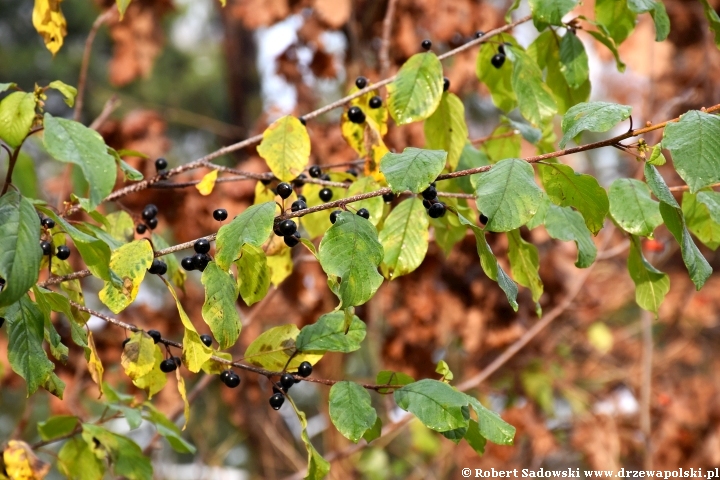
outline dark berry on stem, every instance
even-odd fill
[[[365,208],[362,208],[357,211],[357,215],[363,218],[368,219],[369,219],[370,215],[369,211]]]
[[[488,217],[483,214],[480,214],[479,219],[480,224],[484,226],[485,225],[486,225],[489,220]]]
[[[316,165],[310,167],[308,172],[311,177],[316,178],[320,177],[322,175],[322,171],[320,167]]]
[[[295,383],[294,378],[291,374],[287,373],[285,373],[281,376],[280,381],[280,383],[282,387],[285,391],[288,391],[294,384]]]
[[[162,336],[160,332],[156,330],[148,330],[147,333],[153,340],[156,345],[162,338]]]
[[[279,410],[283,404],[285,400],[285,398],[283,394],[279,393],[274,393],[270,398],[269,402],[271,406],[274,410]]]
[[[231,373],[235,373],[231,370],[225,370],[221,372],[219,376],[221,381],[222,381],[224,384]]]
[[[313,369],[312,365],[309,362],[305,361],[299,365],[298,370],[298,374],[303,377],[307,377],[312,374]]]
[[[283,237],[284,236],[291,235],[297,231],[297,225],[294,221],[290,219],[286,219],[279,223],[279,229]]]
[[[353,106],[347,111],[348,119],[353,123],[360,124],[364,122],[366,118],[364,113],[358,106]]]
[[[56,257],[61,260],[67,260],[69,257],[71,253],[70,248],[64,245],[62,245],[57,247]]]
[[[358,171],[356,169],[352,168],[351,168],[347,170],[346,169],[346,173],[355,177],[359,176],[358,175]]]
[[[383,200],[385,203],[389,203],[393,201],[396,197],[396,195],[392,192],[388,193],[387,193],[382,196]]]
[[[431,49],[432,45],[432,42],[428,39],[426,39],[422,41],[421,45],[422,49],[426,50],[426,51]]]
[[[277,189],[277,193],[281,198],[286,199],[293,193],[293,189],[291,185],[287,183],[283,182],[278,184]]]
[[[318,178],[321,180],[326,181],[330,181],[332,180],[329,174],[330,173],[324,173]]]
[[[261,183],[266,186],[272,183],[272,179],[264,179],[264,178],[260,180]]]
[[[160,364],[160,370],[165,373],[169,373],[174,371],[177,369],[177,365],[173,359],[164,359]]]
[[[204,271],[208,263],[213,259],[206,253],[198,253],[192,257],[195,265],[196,269],[200,271]]]
[[[298,201],[301,201],[307,203],[307,200],[305,196],[303,195],[298,195],[297,198]]]
[[[158,219],[156,217],[148,220],[147,221],[147,226],[152,230],[153,230],[157,227],[158,223]]]
[[[291,210],[292,212],[296,212],[300,210],[303,210],[307,208],[307,206],[306,202],[301,200],[296,200],[298,201],[293,202],[291,206]]]
[[[502,44],[498,46],[498,53],[504,55],[506,54],[504,46],[504,44]]]
[[[330,213],[330,220],[332,224],[335,224],[339,215],[341,212],[341,210],[336,210]]]
[[[331,200],[333,196],[333,191],[328,188],[324,188],[319,192],[319,196],[322,201],[327,202]]]
[[[277,386],[277,384],[273,384],[272,387],[273,394],[275,394],[280,393],[280,394],[284,393],[283,389],[282,388]]]
[[[432,200],[437,197],[437,191],[435,187],[434,186],[430,186],[422,192],[423,199]]]
[[[46,228],[47,229],[51,229],[55,227],[55,222],[53,219],[49,218],[45,217],[47,218],[43,218],[41,222],[42,226]]]
[[[138,224],[136,227],[136,232],[140,235],[144,234],[147,230],[147,226],[144,224]]]
[[[480,38],[486,34],[483,31],[479,30],[477,32],[476,30],[475,36],[476,38]]]
[[[202,343],[209,347],[212,345],[212,338],[210,335],[204,334],[199,336]]]
[[[444,77],[443,80],[443,91],[448,91],[450,86],[450,80],[446,77]]]
[[[369,101],[369,107],[372,109],[376,109],[381,107],[382,105],[382,99],[378,96],[373,96]]]
[[[299,233],[300,232],[295,232],[295,233],[291,235],[287,235],[283,237],[286,245],[292,248],[298,244],[301,237]]]
[[[236,388],[240,383],[240,378],[233,370],[229,370],[222,373],[228,372],[223,382],[227,387],[232,388]],[[221,375],[221,381],[223,378],[221,373]]]
[[[155,162],[155,166],[157,171],[159,172],[166,169],[168,165],[167,159],[163,158],[158,158]]]
[[[208,253],[210,250],[210,243],[207,239],[203,238],[197,240],[194,244],[194,249],[196,253]]]
[[[368,79],[364,76],[360,76],[356,78],[355,83],[355,84],[358,89],[362,89],[366,87],[368,83]]]
[[[217,221],[223,221],[227,219],[228,214],[226,210],[227,209],[217,209],[213,211],[213,218]]]
[[[432,204],[429,200],[425,199],[423,199],[423,205],[425,209],[429,209],[432,205]]]
[[[292,179],[292,184],[296,187],[300,187],[304,186],[305,182],[305,180],[307,177],[306,175],[301,173],[298,177],[293,180]]]
[[[181,265],[184,270],[189,271],[195,270],[196,268],[195,261],[194,263],[193,257],[189,256],[188,257],[184,257],[181,261]]]
[[[432,218],[439,218],[445,215],[446,209],[445,205],[443,203],[439,202],[438,203],[434,203],[428,210],[428,215]]]
[[[505,61],[505,55],[500,53],[494,55],[491,59],[491,63],[494,67],[498,69],[501,68]]]
[[[50,243],[50,242],[45,241],[41,241],[40,244],[42,250],[44,255],[48,256],[51,255],[52,251],[52,247]]]
[[[281,232],[279,227],[279,223],[275,223],[273,227],[273,231],[276,236],[283,236],[282,232]]]
[[[142,218],[145,220],[149,220],[157,216],[158,212],[158,208],[154,204],[150,204],[145,206],[142,212]]]
[[[176,356],[171,357],[171,358],[177,366],[178,367],[180,367],[182,364],[181,358]]]
[[[151,274],[164,275],[167,271],[167,264],[161,260],[157,259],[154,259],[151,266],[147,271]]]

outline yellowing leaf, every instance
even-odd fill
[[[285,248],[278,254],[266,257],[266,261],[271,273],[270,280],[271,284],[276,287],[279,285],[292,273],[293,265],[290,248]]]
[[[309,136],[305,127],[296,116],[288,115],[277,120],[266,129],[263,134],[263,140],[257,148],[258,153],[267,163],[274,175],[282,181],[290,181],[297,177],[308,164],[311,146]]]
[[[248,347],[245,353],[244,360],[253,365],[270,370],[279,371],[286,367],[288,371],[295,370],[304,360],[314,364],[322,358],[322,353],[316,355],[312,352],[298,353],[292,356],[296,351],[295,340],[301,331],[293,323],[272,328],[257,337]]]
[[[155,344],[152,338],[144,332],[139,331],[132,334],[130,340],[124,347],[121,358],[121,362],[126,374],[133,380],[141,377],[149,373],[153,368],[155,361]],[[91,339],[89,335],[88,341]]]
[[[211,358],[202,365],[202,371],[209,375],[218,375],[223,371],[229,368],[228,364],[220,362],[212,358]],[[232,356],[230,353],[214,351],[214,356],[230,361],[232,361]]]
[[[601,322],[594,322],[589,328],[587,334],[589,343],[602,354],[608,353],[613,348],[613,336],[611,331],[607,326],[607,325]]]
[[[128,7],[131,2],[131,0],[116,0],[116,2],[120,17],[120,21],[122,21],[125,13]]]
[[[47,48],[55,55],[63,45],[64,38],[67,33],[67,24],[60,8],[60,4],[62,0],[35,0],[32,17],[33,25],[37,31],[42,37]]]
[[[24,442],[11,439],[3,452],[3,459],[5,466],[5,470],[10,480],[41,480],[46,476],[50,469],[50,465],[43,462],[37,458],[28,444]]]
[[[177,305],[179,315],[185,328],[183,339],[183,352],[182,357],[183,363],[191,372],[196,373],[201,369],[203,364],[212,356],[212,349],[208,347],[201,341],[198,333],[182,306],[173,287],[166,281],[165,282]]]
[[[202,180],[196,185],[196,189],[198,190],[200,194],[206,196],[211,194],[213,190],[218,176],[218,170],[213,170],[204,176]]]
[[[167,381],[167,377],[165,373],[160,370],[160,364],[163,360],[163,354],[158,345],[153,345],[153,361],[151,370],[144,375],[132,381],[137,387],[145,390],[150,398],[160,391],[165,385]]]
[[[122,287],[117,287],[111,282],[107,282],[99,294],[99,299],[115,313],[122,311],[135,300],[141,283],[147,270],[151,266],[154,256],[153,248],[147,240],[138,240],[122,246],[112,252],[110,263],[110,269],[116,273],[122,280]]]
[[[177,382],[178,390],[182,399],[184,403],[184,418],[185,422],[181,430],[185,430],[190,418],[190,406],[187,397],[186,389],[184,380],[180,372],[179,368],[175,370]]]
[[[92,333],[92,331],[88,330],[87,347],[85,347],[85,357],[88,364],[88,369],[92,379],[98,386],[100,393],[100,397],[103,395],[102,378],[104,372],[104,368],[97,352]]]

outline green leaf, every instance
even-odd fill
[[[489,139],[483,142],[480,147],[487,156],[485,160],[489,160],[489,163],[496,163],[501,160],[508,158],[516,158],[520,156],[521,152],[521,137],[516,134],[516,129],[513,125],[500,124],[491,134]],[[478,178],[480,174],[475,174],[472,179]],[[478,182],[472,181],[475,185]]]
[[[592,240],[590,232],[586,226],[581,215],[568,207],[559,207],[551,204],[545,219],[545,226],[549,235],[553,238],[564,241],[574,241],[578,249],[578,257],[575,265],[579,268],[588,268],[594,261],[597,254],[597,249]]]
[[[401,154],[388,153],[381,159],[380,168],[393,192],[398,193],[408,190],[414,193],[419,193],[426,189],[437,177],[443,170],[447,156],[447,152],[440,150],[430,150],[407,147]]]
[[[627,263],[628,270],[636,288],[635,296],[637,304],[642,308],[657,314],[661,304],[669,290],[670,286],[670,280],[668,275],[658,270],[649,263],[643,255],[641,246],[638,237],[632,235]]]
[[[112,190],[115,184],[117,171],[114,158],[107,151],[107,146],[99,133],[77,122],[60,118],[55,118],[47,112],[44,117],[44,144],[49,154],[57,160],[78,165],[82,171],[90,190],[88,209],[93,211]]]
[[[292,115],[287,115],[273,122],[264,132],[262,141],[257,148],[258,154],[267,162],[268,166],[275,176],[282,181],[289,182],[298,176],[308,164],[311,149],[310,140],[306,127],[302,124],[298,118]]]
[[[365,439],[368,444],[382,435],[382,420],[378,416],[373,426],[364,433],[362,438]]]
[[[465,395],[469,404],[478,416],[478,428],[481,435],[487,439],[499,445],[512,445],[516,430],[513,426],[504,421],[498,414],[486,408],[478,400],[471,396]]]
[[[476,63],[476,71],[478,79],[487,86],[492,98],[493,103],[500,109],[505,112],[509,112],[517,106],[517,98],[512,85],[513,63],[511,58],[507,58],[503,65],[498,69],[492,66],[491,61],[492,57],[497,53],[497,45],[493,42],[487,42],[481,44]],[[518,45],[515,40],[510,34],[500,34],[494,37],[498,42],[509,43],[513,45]]]
[[[535,61],[519,47],[507,47],[506,51],[513,64],[513,71],[511,80],[513,88],[517,96],[520,112],[524,118],[537,127],[542,125],[557,113],[557,105],[551,91],[544,82],[542,72]]]
[[[608,195],[593,176],[574,172],[570,166],[556,163],[538,165],[538,168],[542,182],[549,197],[555,204],[562,206],[572,206],[581,213],[589,230],[596,235],[603,226],[604,219],[609,210],[609,204]]]
[[[275,202],[267,202],[261,204],[248,207],[244,212],[219,229],[216,244],[215,262],[223,269],[227,271],[232,263],[240,256],[243,245],[247,243],[259,248],[268,238],[272,232],[276,206]]]
[[[379,240],[384,250],[384,256],[381,266],[381,270],[386,278],[393,279],[414,271],[422,262],[427,252],[428,246],[428,235],[429,221],[421,200],[415,196],[402,201],[394,208],[388,216],[384,223],[383,229],[380,233]]]
[[[542,197],[542,192],[535,182],[533,168],[523,160],[513,158],[503,160],[494,165],[490,170],[481,174],[478,179],[476,193],[477,197],[476,202],[478,209],[489,218],[486,228],[491,231],[500,232],[513,230],[523,225],[535,215]]]
[[[347,353],[358,350],[366,335],[366,326],[357,316],[353,315],[349,328],[346,329],[345,313],[341,312],[332,312],[321,316],[316,323],[303,327],[296,339],[296,349],[302,352],[315,351]]]
[[[539,274],[539,256],[537,248],[532,244],[522,239],[519,230],[513,230],[507,233],[508,237],[508,256],[511,268],[511,274],[517,283],[531,290],[533,301],[537,303],[543,292],[543,284]]]
[[[58,459],[57,466],[59,471],[69,479],[76,480],[102,480],[105,472],[105,466],[100,458],[98,458],[90,445],[82,437],[73,437],[64,443],[58,454]]]
[[[476,148],[468,142],[464,147],[458,164],[458,170],[462,170],[480,167],[489,165],[490,163],[486,154]],[[479,174],[460,177],[455,180],[462,190],[466,193],[474,193],[474,185]],[[514,156],[519,156],[519,152]]]
[[[715,251],[720,244],[720,200],[720,193],[711,191],[702,191],[697,194],[692,194],[688,192],[684,192],[682,202],[682,210],[685,217],[688,229],[703,243],[711,249]]]
[[[265,297],[270,286],[271,280],[271,274],[265,253],[262,249],[249,244],[244,244],[240,258],[235,262],[238,269],[238,282],[240,294],[244,302],[249,306],[259,301]],[[235,301],[232,294],[227,299],[234,306]]]
[[[378,196],[357,202],[352,205],[358,210],[364,208],[366,208],[370,214],[369,220],[373,225],[377,226],[383,218],[384,210],[384,203],[381,196]],[[371,176],[367,176],[359,179],[351,184],[347,191],[347,196],[352,196],[364,193],[375,191],[383,187]]]
[[[606,46],[610,50],[613,55],[615,59],[616,65],[617,70],[621,73],[625,71],[626,67],[625,63],[620,59],[619,53],[617,49],[616,42],[611,38],[608,35],[605,31],[584,30],[593,37],[599,42]],[[615,0],[608,0],[611,1],[617,1]]]
[[[15,89],[17,88],[17,84],[13,82],[9,82],[11,83],[0,83],[0,93],[7,91],[9,89]]]
[[[451,441],[457,445],[464,437],[467,432],[468,427],[462,427],[460,428],[443,432],[440,432],[440,434]],[[462,407],[465,409],[469,412],[468,407]]]
[[[443,91],[443,77],[442,66],[436,55],[431,52],[415,54],[406,61],[398,72],[394,81],[387,86],[388,94],[388,108],[392,117],[399,126],[428,118],[437,108],[440,102]]]
[[[647,163],[657,166],[661,166],[665,164],[666,160],[662,152],[662,148],[661,144],[658,144],[653,147],[650,157],[647,159]]]
[[[673,163],[677,172],[690,188],[690,192],[694,193],[707,186],[720,182],[720,117],[699,111],[689,111],[681,116],[679,122],[669,123],[665,128],[663,136],[662,146],[671,152]]]
[[[175,451],[179,453],[188,453],[193,454],[197,451],[194,446],[182,438],[182,432],[175,424],[159,411],[148,401],[143,404],[147,407],[149,415],[147,419],[155,425],[158,433],[164,437]]]
[[[33,394],[39,387],[43,386],[52,373],[55,365],[49,360],[43,348],[44,330],[44,320],[42,312],[36,303],[32,302],[28,296],[24,294],[19,301],[6,309],[4,313],[7,323],[9,341],[8,346],[8,360],[14,372],[24,378],[27,384],[27,396]]]
[[[663,222],[659,209],[659,203],[651,198],[647,184],[641,181],[629,178],[622,178],[614,181],[609,190],[610,214],[622,229],[634,235],[639,235],[648,237],[652,236],[654,230]]]
[[[63,81],[55,80],[48,84],[48,88],[51,88],[59,91],[64,97],[65,102],[69,107],[73,107],[78,92],[76,88],[66,84]]]
[[[568,141],[572,139],[584,131],[599,132],[606,132],[622,121],[630,117],[632,107],[618,104],[603,102],[590,102],[576,105],[568,110],[564,116],[562,122],[562,130],[564,135],[559,144],[560,148],[564,148]]]
[[[484,230],[474,224],[458,213],[458,218],[461,224],[465,225],[470,227],[475,235],[476,239],[476,245],[482,268],[485,273],[491,280],[496,281],[505,294],[512,308],[516,311],[518,310],[517,297],[518,291],[517,286],[501,267],[487,242]]]
[[[376,271],[383,258],[383,246],[379,243],[376,229],[368,220],[348,212],[343,212],[338,215],[336,222],[325,234],[319,246],[318,259],[325,273],[336,278],[339,283],[331,288],[340,300],[340,308],[361,305],[368,301],[374,294],[382,283],[383,277]]]
[[[575,33],[568,31],[562,38],[560,45],[560,52],[561,72],[564,76],[569,86],[573,89],[577,89],[589,79],[589,74],[588,57],[583,44]]]
[[[664,5],[662,1],[650,0],[628,0],[627,5],[633,12],[638,14],[648,12],[650,13],[655,24],[656,34],[656,41],[659,42],[666,39],[670,30],[670,21]]]
[[[203,364],[211,357],[213,352],[211,348],[206,346],[200,339],[200,336],[194,326],[181,304],[178,298],[175,290],[169,283],[165,282],[167,287],[175,301],[181,321],[185,329],[183,337],[183,350],[182,359],[183,363],[191,372],[196,373],[201,369]]]
[[[529,4],[532,12],[533,22],[536,28],[541,31],[549,25],[562,26],[562,17],[575,7],[579,0],[529,0]]]
[[[301,426],[301,438],[306,447],[308,454],[308,470],[304,480],[322,480],[330,470],[330,463],[319,454],[310,441],[309,436],[307,433],[307,422],[305,414],[297,408],[291,397],[287,396],[287,398],[299,419]]]
[[[618,46],[631,34],[635,27],[636,23],[636,14],[629,8],[628,1],[622,0],[596,0],[595,5],[595,19],[608,33],[609,37],[613,39]]]
[[[644,168],[644,174],[648,185],[654,195],[661,201],[675,208],[680,209],[680,206],[675,199],[672,193],[667,186],[663,178],[654,166],[646,164]]]
[[[443,150],[447,152],[447,161],[451,171],[455,170],[468,137],[468,130],[465,120],[465,112],[463,103],[454,93],[444,92],[441,101],[435,112],[424,122],[424,130],[426,141],[426,148],[433,150]]]
[[[705,16],[708,21],[710,29],[714,32],[715,38],[715,43],[718,48],[720,48],[720,17],[717,12],[713,8],[708,0],[700,0],[703,5],[703,8]]]
[[[237,341],[241,329],[240,316],[235,305],[237,296],[234,277],[230,274],[224,271],[214,262],[209,262],[202,274],[201,281],[205,288],[205,301],[202,308],[202,316],[205,322],[210,328],[221,350],[229,348]],[[269,276],[267,279],[269,285]]]
[[[539,226],[544,224],[546,215],[549,208],[552,203],[547,195],[543,191],[541,202],[537,212],[532,218],[526,225],[527,228],[531,230],[536,228]]]
[[[332,224],[329,219],[330,214],[328,210],[323,210],[302,217],[301,222],[302,226],[308,233],[309,238],[313,239],[325,233],[330,228]],[[306,184],[303,188],[303,193],[306,197],[308,207],[314,207],[325,203],[319,196],[319,192],[326,187],[318,184]],[[346,190],[338,187],[328,187],[333,193],[331,201],[339,200],[346,197]],[[333,173],[330,173],[332,179]]]
[[[122,282],[120,286],[116,286],[113,282],[106,282],[104,287],[99,293],[100,300],[114,313],[118,313],[123,310],[135,300],[141,283],[148,269],[153,262],[154,254],[151,244],[146,240],[138,240],[124,245],[112,252],[110,262],[110,269],[118,275]]]
[[[83,427],[82,438],[100,458],[107,457],[116,476],[124,477],[130,480],[151,480],[153,476],[153,471],[149,456],[144,455],[139,446],[132,440],[124,436],[113,433],[100,426],[84,423]]]
[[[112,237],[121,244],[128,243],[134,239],[134,234],[135,226],[132,217],[127,212],[120,210],[122,211],[113,212],[104,217],[107,223],[102,227]]]
[[[512,127],[520,133],[525,140],[533,144],[537,144],[542,138],[542,133],[540,129],[536,128],[529,124],[521,120],[516,121],[511,118],[505,117],[501,117],[502,119],[507,121]],[[519,153],[516,155],[511,155],[508,157],[518,157]]]
[[[370,394],[361,386],[353,382],[341,381],[332,386],[329,396],[329,415],[333,424],[341,434],[356,444],[364,434],[373,427],[377,419],[377,414],[371,403]]]
[[[464,438],[470,447],[477,453],[481,455],[485,453],[485,447],[487,440],[481,434],[479,428],[479,424],[474,420],[470,419],[468,428],[465,434]]]
[[[12,188],[0,198],[0,278],[5,279],[5,285],[0,294],[0,308],[14,303],[18,300],[37,282],[42,256],[42,251],[39,244],[40,238],[40,222],[31,202]]]
[[[9,145],[13,149],[21,145],[23,141],[30,131],[35,117],[36,99],[34,93],[14,92],[6,96],[0,103],[0,139]]]
[[[322,357],[322,353],[313,352],[299,353],[296,343],[300,330],[292,323],[271,328],[260,335],[250,344],[245,352],[244,360],[256,366],[273,371],[281,371],[285,368],[289,371],[296,370],[302,361],[307,361],[314,365]]]
[[[444,360],[440,360],[436,367],[435,372],[441,375],[442,379],[445,383],[449,383],[452,379],[453,381],[454,375],[450,369],[448,364]]]
[[[69,434],[74,431],[78,423],[78,419],[76,416],[66,415],[60,415],[52,417],[46,421],[37,423],[37,430],[42,440],[46,441]]]
[[[430,379],[424,379],[419,381],[409,384],[394,392],[395,401],[399,407],[413,414],[427,427],[433,430],[441,432],[452,430],[468,426],[468,417],[463,414],[462,407],[467,407],[468,403],[467,396],[445,383]]]

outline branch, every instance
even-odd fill
[[[392,23],[397,2],[397,0],[389,0],[387,7],[386,14],[383,21],[383,25],[381,41],[381,46],[379,54],[380,70],[380,76],[385,76],[390,68],[390,60],[389,56],[390,40],[392,28]]]

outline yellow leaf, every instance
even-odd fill
[[[119,12],[119,17],[120,21],[122,21],[126,10],[130,4],[131,0],[116,0],[117,7]]]
[[[148,397],[151,398],[163,388],[167,381],[167,377],[165,373],[160,370],[160,364],[163,360],[163,354],[159,346],[160,345],[153,344],[153,362],[150,371],[143,375],[133,380],[134,385],[144,390],[148,393]]]
[[[309,136],[305,127],[295,116],[288,115],[277,120],[266,129],[263,134],[263,140],[257,148],[258,153],[267,163],[274,175],[282,181],[288,182],[297,177],[308,164],[311,146]]]
[[[112,252],[110,263],[110,269],[116,273],[122,280],[123,284],[120,289],[110,282],[106,282],[99,294],[99,299],[115,313],[119,313],[132,303],[137,296],[138,290],[147,270],[151,265],[154,257],[153,248],[147,240],[137,240],[122,246]]]
[[[211,194],[213,190],[218,176],[218,170],[213,170],[204,176],[202,180],[196,186],[196,187],[200,194],[206,196]]]
[[[184,403],[184,418],[185,422],[181,430],[185,430],[190,418],[190,406],[187,397],[186,389],[184,380],[180,372],[179,368],[175,370],[177,382],[178,390],[182,399]]]
[[[296,351],[295,340],[301,331],[292,323],[271,328],[260,335],[249,345],[245,353],[244,360],[253,365],[273,371],[279,371],[285,368],[290,371],[297,369],[304,360],[314,365],[321,359],[324,354],[309,352],[300,353]]]
[[[226,364],[218,361],[211,358],[204,363],[201,368],[206,374],[211,375],[218,375],[223,371],[228,369],[230,367]],[[232,360],[232,355],[229,353],[216,351],[213,355],[224,359],[230,361]]]
[[[201,369],[203,364],[212,356],[212,349],[208,347],[201,341],[198,333],[182,306],[173,287],[168,282],[163,279],[167,286],[176,303],[179,315],[184,326],[185,330],[183,337],[183,352],[182,357],[184,365],[193,373],[197,373]]]
[[[269,187],[265,186],[262,182],[258,181],[255,188],[255,192],[254,205],[256,205],[268,202],[274,201],[275,195]]]
[[[219,0],[223,8],[224,7],[226,6],[226,0]]]
[[[54,56],[63,45],[64,38],[67,33],[67,24],[60,8],[60,4],[62,0],[35,0],[32,17],[33,25],[37,31],[42,37],[47,48]]]
[[[121,363],[127,376],[133,380],[135,380],[151,372],[155,364],[155,344],[153,339],[144,332],[139,331],[132,334],[129,341],[124,348],[121,357]],[[90,334],[87,341],[90,343]]]
[[[612,348],[614,342],[612,332],[605,323],[599,322],[594,322],[588,329],[587,335],[589,343],[602,354],[608,353]]]
[[[50,465],[43,462],[37,458],[28,444],[24,442],[11,439],[3,452],[3,458],[7,475],[12,480],[41,480],[46,476],[50,469]]]
[[[98,386],[100,394],[98,398],[102,397],[103,393],[102,384],[102,377],[104,372],[104,368],[97,352],[92,333],[92,331],[88,331],[87,346],[85,349],[85,357],[88,364],[88,369],[93,380]]]
[[[276,287],[282,283],[292,272],[293,268],[293,264],[291,254],[291,249],[287,247],[277,254],[267,257],[267,264],[270,270],[271,274],[270,280],[272,285]]]

